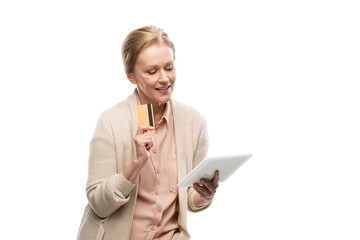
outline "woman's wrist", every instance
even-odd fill
[[[143,166],[140,165],[138,159],[136,158],[122,173],[125,178],[129,181],[133,183],[135,183],[136,180]]]
[[[136,157],[132,163],[132,165],[133,163],[135,168],[139,168],[141,170],[145,164],[144,164],[147,160],[148,159],[144,160],[138,157]]]

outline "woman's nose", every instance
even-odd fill
[[[163,70],[160,71],[159,81],[162,82],[168,82],[169,80],[169,79],[165,71]]]

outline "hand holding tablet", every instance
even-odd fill
[[[212,180],[217,169],[219,172],[219,182],[223,182],[229,177],[249,159],[253,155],[249,154],[242,154],[244,155],[239,155],[219,157],[209,158],[204,160],[198,165],[183,179],[178,183],[177,187],[186,187],[191,186],[195,183],[200,183],[200,179]]]
[[[192,186],[196,183],[201,183],[200,179],[205,179],[209,181],[212,181],[215,175],[214,175],[216,171],[219,171],[219,175],[217,175],[219,182],[223,182],[247,161],[252,155],[250,154],[245,154],[239,155],[217,157],[209,158],[204,160],[199,164],[183,179],[178,183],[177,187],[185,187]],[[154,120],[153,109],[152,104],[144,104],[142,105],[138,105],[137,108],[138,126],[154,126]]]

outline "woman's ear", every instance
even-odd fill
[[[137,84],[137,82],[134,76],[132,75],[134,74],[129,73],[131,74],[127,74],[127,77],[129,81],[133,84]]]

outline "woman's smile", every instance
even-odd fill
[[[171,85],[170,85],[166,87],[156,88],[155,88],[158,92],[163,93],[167,93]]]

